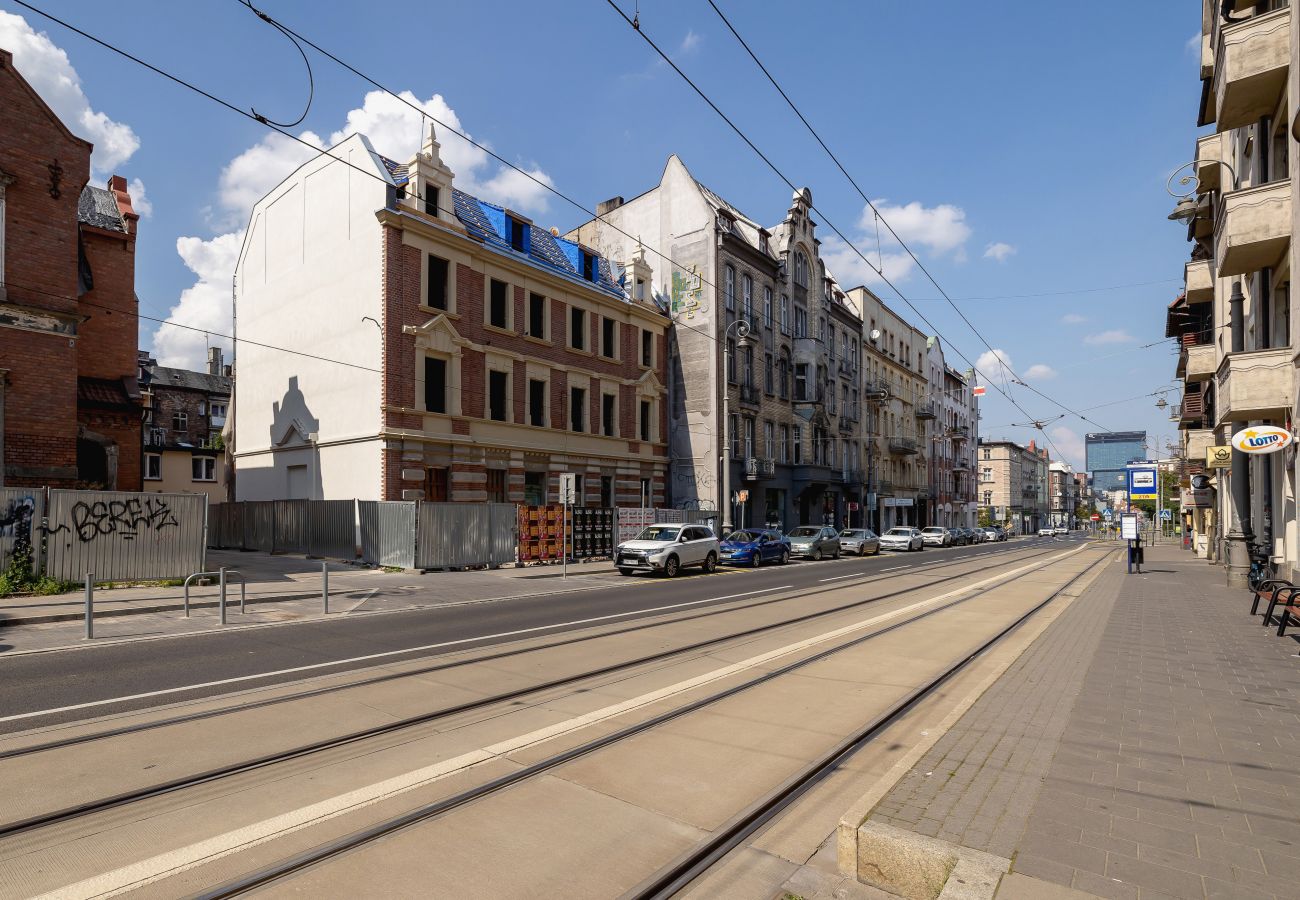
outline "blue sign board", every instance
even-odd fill
[[[1172,520],[1172,510],[1168,509],[1161,509],[1159,512],[1159,520]]]
[[[1127,489],[1130,500],[1157,500],[1157,471],[1156,467],[1140,466],[1132,466],[1127,469]]]

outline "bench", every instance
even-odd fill
[[[1271,616],[1276,604],[1278,610],[1278,623],[1277,636],[1284,636],[1288,624],[1300,626],[1300,585],[1288,588],[1282,588],[1275,592],[1275,598],[1270,603],[1264,623],[1266,627],[1271,624]]]
[[[1283,590],[1294,586],[1291,582],[1281,579],[1269,579],[1260,583],[1254,590],[1254,596],[1250,615],[1257,615],[1259,604],[1265,594],[1269,595],[1269,604],[1268,612],[1265,617],[1265,626],[1270,621],[1278,593]]]

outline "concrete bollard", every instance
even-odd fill
[[[322,588],[323,610],[325,615],[329,615],[329,598],[328,575],[328,564],[322,561]]]
[[[94,635],[93,630],[93,602],[94,580],[93,573],[87,572],[85,578],[84,594],[85,608],[85,639],[93,639]]]

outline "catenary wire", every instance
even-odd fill
[[[614,0],[606,0],[609,7],[631,27],[687,84],[777,176],[783,182],[795,193],[800,189],[721,109],[671,58],[640,26],[629,19]],[[943,338],[962,359],[978,374],[983,375],[976,363],[959,350],[955,344],[942,335],[937,328],[902,292],[835,224],[825,213],[810,203],[810,208],[818,213],[827,226],[887,284],[931,330],[938,337]],[[1008,392],[995,382],[985,376],[987,383],[1005,397],[1008,402],[1028,418],[1033,418]],[[1042,435],[1060,456],[1059,450],[1044,430]]]
[[[988,341],[969,318],[956,304],[913,251],[902,239],[865,193],[767,68],[713,0],[707,1],[758,67],[869,207],[878,221],[882,222],[893,237],[915,263],[972,332],[995,358],[1000,366],[1013,382],[1020,385],[1057,406],[1069,414],[1075,415],[1085,422],[1090,420],[1029,384],[1014,372],[1002,356]],[[860,251],[827,219],[827,224],[849,245],[861,256]],[[919,313],[909,300],[890,282],[890,286],[915,311]],[[881,267],[876,267],[877,273],[881,275]],[[1091,422],[1100,428],[1099,423]],[[864,261],[869,262],[864,255]]]

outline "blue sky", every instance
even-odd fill
[[[1107,5],[835,2],[774,5],[718,0],[720,6],[952,298],[978,298],[957,302],[976,327],[1031,385],[1075,410],[1172,387],[1175,356],[1163,337],[1165,305],[1176,295],[1189,248],[1182,228],[1167,221],[1166,175],[1193,155],[1199,81],[1189,39],[1198,31],[1199,3]],[[669,153],[678,153],[698,178],[760,222],[777,224],[788,206],[789,190],[602,1],[429,3],[400,16],[372,4],[266,0],[262,8],[440,117],[452,117],[475,138],[588,206],[613,195],[633,196],[656,182]],[[137,280],[142,313],[227,332],[230,269],[249,205],[302,159],[305,150],[5,0],[0,0],[0,45],[16,52],[18,66],[77,132],[97,142],[95,180],[116,172],[143,185],[149,211],[139,230]],[[184,5],[125,0],[113,4],[44,0],[40,7],[244,107],[292,122],[307,99],[303,63],[291,44],[233,0]],[[826,237],[830,220],[874,259],[875,230],[863,227],[864,203],[769,85],[704,0],[640,0],[640,24],[797,184],[811,186]],[[312,55],[316,99],[297,132],[316,144],[365,129],[381,152],[403,157],[419,142],[418,117],[328,60]],[[586,217],[463,145],[443,141],[461,183],[488,198],[509,202],[564,231]],[[885,267],[946,340],[950,362],[961,368],[987,350],[924,277],[885,245]],[[1172,438],[1176,428],[1148,397],[1088,412],[1105,429],[1139,428]],[[142,320],[141,344],[169,362],[199,364],[206,338]],[[1030,440],[1027,418],[991,388],[983,404],[982,436]],[[1068,460],[1082,463],[1082,434],[1096,427],[1069,416],[1046,427]],[[866,268],[850,249],[827,240],[831,268],[845,287],[861,282]],[[1031,416],[1048,421],[1062,411],[1021,386],[1010,391]],[[880,295],[909,317],[907,306],[882,285]]]

